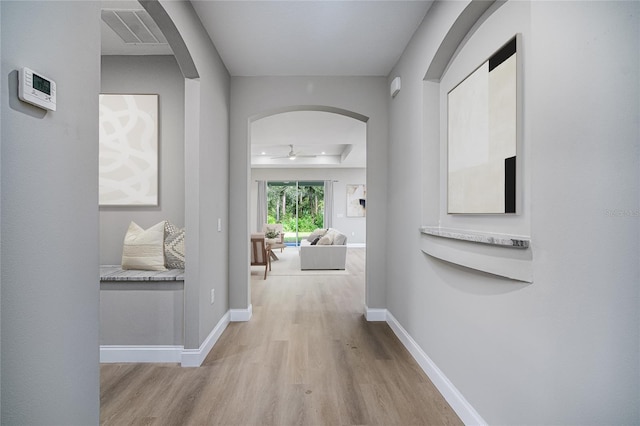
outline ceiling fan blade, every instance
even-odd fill
[[[294,150],[293,145],[289,145],[290,149],[289,153],[287,155],[281,156],[275,156],[270,158],[273,159],[291,159],[293,160],[297,158],[314,158],[318,156],[316,155],[308,155],[299,153],[295,151]]]
[[[315,158],[318,156],[316,155],[311,155],[299,154],[295,154],[294,159],[297,158]],[[287,159],[292,158],[288,155],[284,156],[280,156],[270,157],[270,159]]]

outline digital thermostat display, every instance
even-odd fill
[[[51,86],[51,82],[49,80],[45,79],[34,73],[33,76],[33,88],[48,95],[52,94],[50,90]]]
[[[45,109],[56,111],[56,85],[54,81],[26,67],[20,69],[18,90],[19,98],[24,101]]]

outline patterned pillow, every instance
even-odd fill
[[[176,227],[175,225],[168,221],[166,221],[165,228],[164,252],[165,260],[165,266],[170,269],[185,269],[185,229]]]
[[[164,251],[164,234],[165,222],[163,221],[145,230],[134,222],[131,222],[124,239],[122,258],[122,269],[153,270],[166,270],[165,266]]]

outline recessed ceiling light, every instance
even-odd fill
[[[266,152],[262,151],[264,152],[261,152],[261,155],[266,155]]]
[[[323,150],[323,152],[321,152],[321,155],[325,155],[326,154]]]

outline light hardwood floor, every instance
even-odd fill
[[[102,364],[101,369],[101,424],[110,425],[436,425],[462,424],[459,419],[385,323],[369,323],[364,320],[364,249],[348,249],[347,276],[268,276],[267,281],[257,274],[251,276],[253,316],[250,322],[230,324],[201,367],[185,368],[172,364]]]

